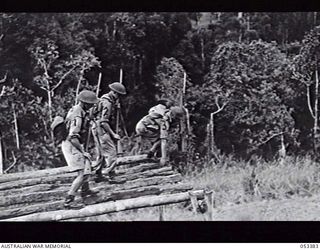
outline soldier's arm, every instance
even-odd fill
[[[113,137],[116,137],[116,134],[111,127],[109,123],[109,119],[111,115],[111,111],[112,105],[110,102],[104,102],[102,111],[100,123],[101,127]]]
[[[161,148],[161,154],[160,165],[164,166],[167,160],[167,141],[169,126],[169,122],[165,120],[164,119],[161,123],[160,130]]]
[[[116,133],[112,130],[111,126],[110,126],[108,121],[101,121],[100,123],[104,130],[109,133],[112,137],[116,137]]]
[[[80,117],[76,117],[71,123],[69,134],[68,136],[69,140],[75,148],[76,148],[82,153],[84,153],[85,152],[80,142],[80,133],[82,122],[82,118]]]
[[[74,138],[70,138],[70,141],[74,147],[78,149],[81,153],[85,153],[85,152],[81,144],[80,143],[79,139],[75,137]]]

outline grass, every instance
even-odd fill
[[[228,157],[223,159],[221,163],[202,164],[201,166],[191,166],[190,169],[202,169],[199,172],[191,171],[184,176],[184,182],[189,183],[196,189],[206,189],[213,190],[215,194],[215,218],[218,220],[235,220],[239,221],[258,220],[294,220],[298,218],[316,220],[320,220],[317,216],[318,206],[318,198],[320,188],[319,181],[320,173],[318,164],[309,157],[298,158],[288,157],[281,161],[268,162],[258,159],[253,175],[254,165]],[[108,214],[84,219],[84,221],[159,221],[159,207],[146,208]],[[191,205],[187,202],[184,203],[168,205],[165,207],[164,220],[169,221],[203,221],[207,220],[205,214],[194,214],[191,209]],[[308,203],[309,213],[304,204]],[[300,214],[296,214],[298,210]]]

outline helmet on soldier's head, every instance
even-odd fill
[[[81,101],[85,103],[94,104],[98,102],[98,98],[96,96],[94,92],[88,90],[84,90],[77,96],[79,97],[77,97],[79,101]]]
[[[179,118],[185,115],[186,113],[185,109],[181,107],[177,106],[174,106],[170,108],[171,113],[173,117],[171,118]]]
[[[114,91],[122,95],[125,95],[126,93],[126,89],[124,85],[118,82],[113,82],[115,83],[109,84],[109,88]]]
[[[173,104],[173,102],[171,100],[167,99],[160,99],[156,102],[159,104],[161,104],[167,107],[168,108],[170,108]]]

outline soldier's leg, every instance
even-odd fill
[[[83,183],[81,187],[81,196],[84,197],[92,195],[96,195],[98,192],[99,191],[94,191],[89,188],[89,177],[91,173],[91,168],[90,164],[91,164],[89,160],[86,160],[85,166],[83,179]]]
[[[102,158],[100,164],[97,169],[95,173],[95,177],[94,179],[96,183],[97,183],[109,180],[108,179],[104,177],[101,170],[107,166],[107,162],[106,158],[108,157],[108,152],[110,147],[115,146],[109,134],[108,133],[104,133],[99,136],[99,140],[100,144],[99,144],[101,156]]]
[[[156,140],[158,141],[154,142],[150,150],[149,149],[148,157],[151,158],[155,155],[157,148],[160,146],[161,142],[160,140]]]
[[[142,137],[143,136],[137,135],[135,139],[135,143],[134,146],[131,151],[131,155],[137,155],[141,153]]]
[[[72,184],[68,193],[68,195],[73,195],[74,197],[77,191],[81,186],[83,184],[84,176],[84,170],[79,170],[78,172],[78,176],[76,177],[72,183]]]
[[[96,175],[102,175],[102,170],[106,165],[106,161],[104,156],[100,156],[102,157],[100,158],[96,169],[95,172]]]
[[[117,160],[116,153],[114,154],[109,156],[107,160],[108,167],[107,168],[107,174],[110,176],[108,177],[113,177],[115,173],[114,170],[117,165]]]
[[[103,148],[103,154],[106,160],[106,162],[107,174],[108,174],[116,167],[117,159],[117,151],[116,146],[114,142],[111,138],[112,137],[106,137],[104,141]]]
[[[79,170],[78,172],[78,176],[74,179],[71,185],[70,189],[64,203],[65,208],[66,207],[70,207],[71,203],[74,201],[77,190],[80,188],[83,183],[84,177],[84,170]]]

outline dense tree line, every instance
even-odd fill
[[[1,94],[0,111],[1,144],[4,157],[4,170],[16,162],[14,171],[21,171],[30,168],[43,168],[61,165],[62,156],[57,157],[58,150],[53,146],[50,124],[54,115],[63,114],[74,104],[76,93],[85,88],[96,91],[98,76],[102,72],[102,83],[99,91],[100,95],[108,90],[107,84],[119,80],[119,69],[124,69],[123,81],[129,93],[122,101],[124,122],[129,135],[133,133],[135,124],[155,102],[156,98],[163,96],[178,101],[185,71],[187,75],[186,106],[190,112],[190,121],[192,132],[189,149],[203,156],[207,154],[209,146],[208,134],[210,118],[214,136],[215,154],[231,153],[243,158],[257,153],[271,158],[277,156],[280,149],[286,153],[297,155],[310,153],[317,157],[319,141],[319,112],[318,107],[319,91],[318,66],[320,35],[318,12],[276,13],[260,12],[160,13],[110,13],[11,13],[0,14],[0,86]]]

